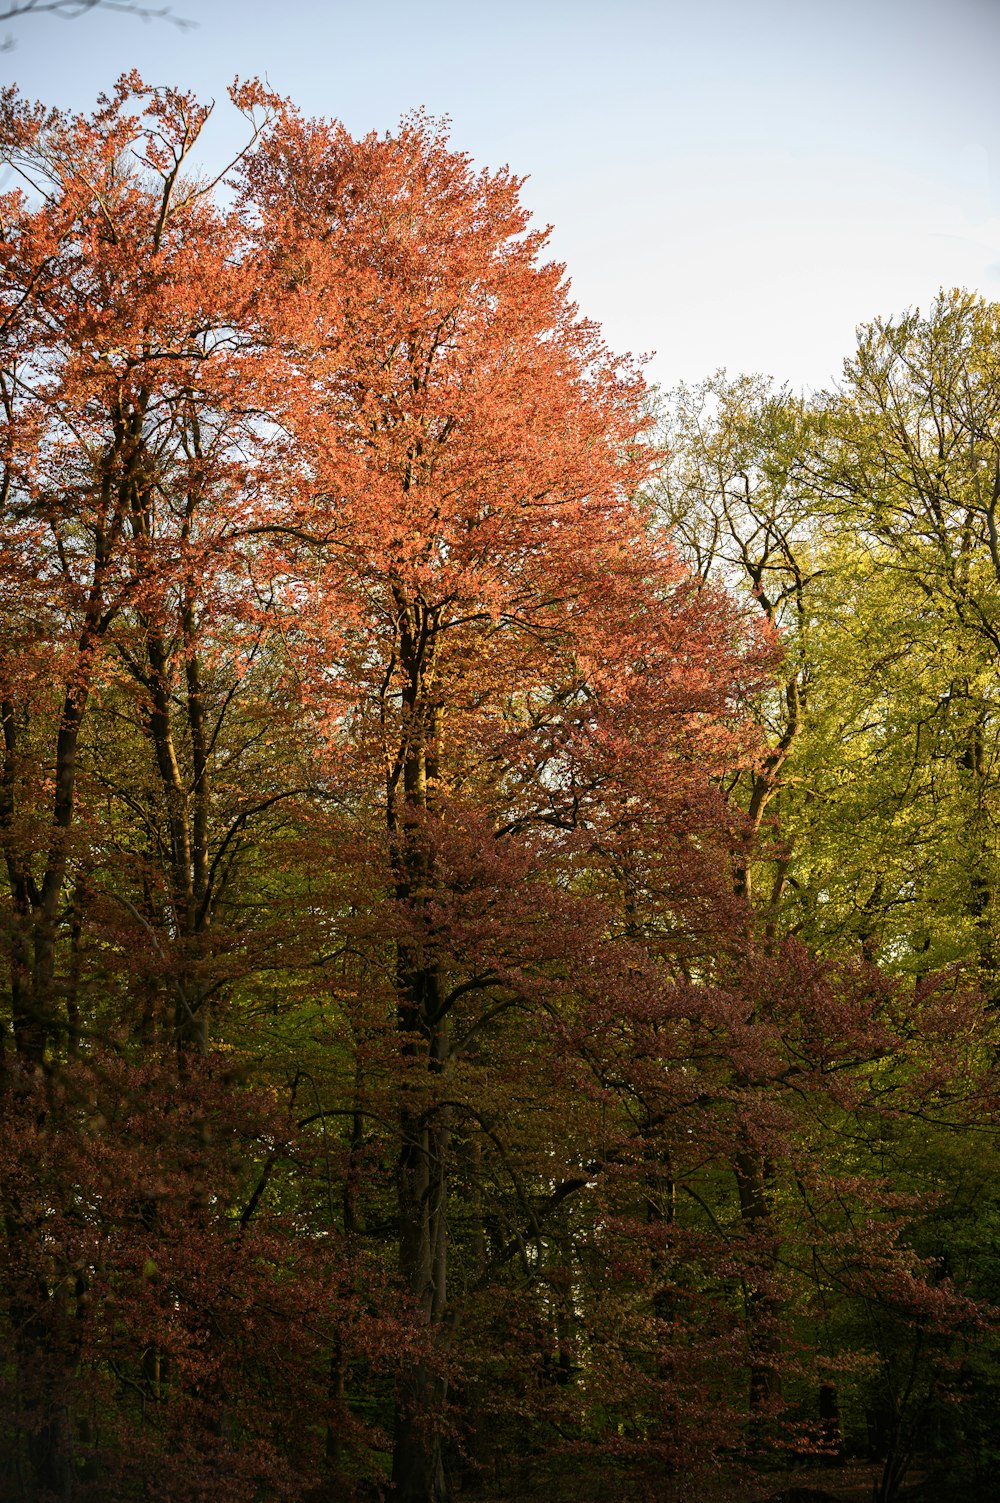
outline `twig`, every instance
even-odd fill
[[[193,29],[199,24],[192,19],[174,14],[169,6],[154,8],[126,0],[17,0],[0,11],[0,22],[14,21],[29,15],[50,14],[65,20],[74,20],[92,11],[101,10],[132,15],[145,22],[164,21],[182,30]],[[0,44],[0,51],[11,51],[16,45],[15,39],[8,34]]]

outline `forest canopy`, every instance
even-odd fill
[[[807,399],[754,375],[656,393],[578,311],[510,172],[479,170],[421,113],[382,137],[307,118],[257,83],[233,86],[249,144],[219,179],[206,179],[195,153],[210,107],[130,75],[85,118],[2,94],[0,154],[18,185],[1,197],[0,837],[3,841],[0,1200],[0,1493],[20,1503],[332,1503],[355,1499],[765,1499],[795,1483],[821,1497],[984,1496],[1000,1482],[996,1113],[1000,560],[1000,309],[965,291],[863,327],[839,388]]]

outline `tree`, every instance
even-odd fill
[[[916,314],[863,328],[840,395],[795,401],[760,378],[716,379],[697,390],[676,393],[664,440],[675,452],[661,481],[659,503],[696,567],[748,593],[782,631],[790,677],[763,708],[771,755],[740,796],[754,824],[777,812],[781,838],[768,863],[758,847],[756,877],[770,887],[776,923],[834,951],[853,941],[893,964],[914,945],[910,966],[927,971],[967,953],[974,932],[979,980],[990,976],[992,851],[989,781],[992,756],[988,686],[995,674],[991,628],[992,411],[996,401],[989,308],[964,294],[941,299],[926,320]]]
[[[187,160],[209,111],[186,96],[125,79],[92,120],[58,115],[4,96],[2,147],[27,188],[4,199],[2,255],[4,342],[0,387],[4,405],[2,711],[4,738],[2,833],[8,890],[3,929],[10,987],[2,1085],[8,1134],[3,1185],[5,1299],[15,1382],[12,1451],[26,1462],[27,1494],[70,1496],[94,1461],[97,1398],[106,1421],[115,1388],[160,1404],[164,1363],[186,1372],[205,1329],[182,1264],[197,1243],[216,1250],[220,1292],[241,1262],[250,1291],[263,1265],[279,1273],[278,1243],[253,1253],[247,1228],[261,1198],[244,1182],[266,1137],[295,1139],[294,1125],[238,1127],[248,1100],[233,1099],[229,1129],[249,1161],[241,1171],[195,1146],[210,1120],[222,1121],[217,1066],[195,1066],[188,1054],[208,1055],[207,1005],[250,966],[232,890],[248,826],[290,792],[259,747],[274,667],[260,591],[239,536],[268,469],[259,412],[266,410],[269,358],[241,334],[250,286],[239,268],[239,221],[210,204],[212,186],[187,177]],[[126,1289],[122,1312],[109,1316],[139,1242],[152,1265],[175,1264],[154,1337],[141,1288]],[[220,1447],[207,1421],[203,1401],[189,1404],[187,1447]],[[167,1117],[162,1133],[131,1116],[140,1091]],[[79,1371],[91,1372],[90,1420],[79,1417]],[[275,929],[264,924],[254,950],[274,964]],[[88,1122],[117,1123],[112,1146]]]
[[[248,166],[248,199],[258,214],[274,292],[271,328],[301,372],[280,413],[302,459],[289,496],[285,574],[312,572],[307,625],[297,624],[306,700],[325,724],[330,772],[382,851],[394,954],[399,1271],[424,1320],[442,1342],[449,1328],[447,1269],[454,1132],[490,1132],[468,1061],[509,1013],[561,1015],[569,958],[551,945],[573,923],[596,937],[586,886],[619,888],[648,840],[661,888],[679,894],[678,868],[685,859],[709,870],[725,824],[709,778],[745,750],[738,709],[757,674],[748,629],[717,592],[699,587],[648,529],[635,493],[651,462],[639,377],[605,351],[595,328],[577,317],[558,266],[542,262],[545,235],[529,229],[510,175],[479,173],[422,117],[406,120],[398,136],[353,141],[341,127],[303,123],[290,113]],[[444,1497],[439,1417],[446,1384],[420,1367],[410,1373],[397,1409],[393,1480],[401,1499]],[[550,1212],[591,1177],[576,1165],[550,1197]],[[517,883],[523,904],[501,901],[504,883]],[[538,933],[545,912],[554,930]]]
[[[989,496],[966,439],[974,428],[985,443],[996,392],[989,362],[991,313],[972,298],[942,297],[926,320],[914,315],[863,328],[840,394],[798,403],[760,378],[716,381],[675,395],[664,441],[674,450],[659,498],[691,557],[710,578],[726,577],[774,615],[786,644],[785,692],[764,697],[762,722],[772,750],[764,765],[733,789],[752,817],[768,809],[749,870],[771,941],[791,932],[827,956],[864,955],[905,978],[902,1004],[916,1024],[923,992],[935,974],[991,991],[989,884],[992,862],[989,711],[990,649],[979,633],[982,612],[954,597],[970,587],[988,599]],[[974,1052],[968,1060],[966,1100],[955,1088],[916,1137],[904,1116],[866,1140],[870,1164],[894,1185],[952,1200],[955,1156],[990,1091],[989,1059]],[[877,1427],[889,1452],[883,1486],[890,1495],[907,1426],[915,1436],[949,1383],[947,1351],[906,1326],[901,1337],[894,1305],[876,1315],[866,1294],[864,1319],[902,1343],[884,1362],[884,1385],[897,1411]],[[944,1218],[931,1211],[929,1222],[916,1217],[906,1237],[951,1266]],[[995,1027],[973,995],[962,1006],[986,1039]],[[899,1399],[910,1381],[929,1407],[922,1419]],[[958,1191],[952,1235],[962,1240],[963,1192]]]

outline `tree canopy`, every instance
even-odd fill
[[[805,401],[749,376],[657,397],[579,312],[508,171],[480,171],[421,113],[387,135],[355,137],[252,84],[233,86],[249,144],[219,181],[199,175],[194,154],[209,107],[130,75],[85,118],[2,96],[0,152],[23,184],[1,200],[0,836],[4,853],[0,1185],[0,1479],[19,1503],[498,1499],[579,1489],[607,1498],[735,1498],[776,1489],[788,1469],[871,1458],[881,1503],[892,1503],[912,1466],[943,1490],[996,1480],[993,1111],[996,1087],[995,724],[998,457],[995,309],[965,294],[863,331],[840,393]]]

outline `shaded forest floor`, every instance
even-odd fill
[[[746,1495],[748,1503],[818,1503],[828,1497],[836,1499],[838,1503],[870,1503],[882,1475],[882,1462],[852,1461],[835,1466],[811,1468],[795,1468],[783,1474],[778,1474],[766,1484],[762,1483]],[[924,1499],[923,1475],[915,1470],[909,1473],[899,1495],[900,1503],[910,1499]]]
[[[849,1461],[833,1466],[795,1467],[746,1484],[744,1490],[719,1478],[718,1503],[787,1503],[871,1503],[883,1471],[882,1462]],[[567,1479],[566,1487],[554,1487],[550,1478],[503,1489],[472,1490],[462,1494],[477,1503],[547,1503],[559,1500],[581,1499],[580,1487]],[[898,1494],[899,1503],[932,1503],[923,1473],[913,1468]],[[648,1498],[648,1493],[637,1494],[635,1503]],[[681,1498],[685,1495],[681,1488],[674,1496]],[[698,1496],[710,1497],[712,1492],[706,1491]]]

